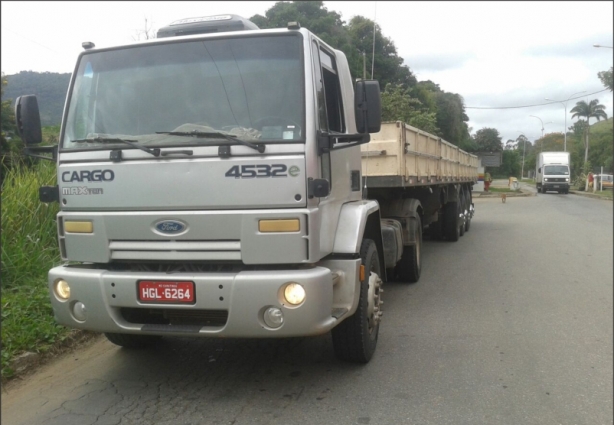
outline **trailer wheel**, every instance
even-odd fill
[[[110,333],[105,333],[106,338],[111,342],[116,345],[126,348],[132,349],[137,348],[144,348],[150,346],[154,344],[162,338],[161,336],[151,335],[130,334]]]
[[[428,228],[429,230],[430,240],[442,240],[444,236],[443,229],[443,219],[442,214],[440,214],[437,221],[431,223]]]
[[[404,247],[402,257],[395,269],[396,275],[401,282],[413,283],[419,280],[421,272],[421,257],[422,235],[422,225],[419,217],[416,217],[416,219],[411,221],[413,229],[413,232],[416,236],[416,241],[415,245]]]
[[[471,219],[471,206],[472,202],[471,191],[467,189],[466,188],[465,197],[465,209],[467,212],[464,231],[465,231],[465,233],[469,231]]]
[[[447,203],[444,208],[445,230],[445,235],[447,239],[452,242],[458,241],[460,236],[460,227],[458,222],[459,210],[459,201]]]
[[[464,234],[465,232],[465,223],[466,219],[465,214],[465,195],[463,190],[461,189],[459,193],[459,212],[458,210],[459,220],[461,221],[459,229],[459,235],[461,238]]]
[[[334,351],[337,358],[344,361],[363,363],[368,363],[375,351],[378,337],[379,325],[381,318],[381,293],[380,264],[376,246],[372,240],[365,239],[362,244],[360,254],[362,263],[365,267],[365,276],[360,286],[360,295],[357,309],[354,314],[332,329],[332,339]]]

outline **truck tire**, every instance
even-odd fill
[[[421,257],[422,235],[422,227],[420,218],[416,216],[416,219],[412,219],[411,224],[413,228],[413,232],[416,236],[416,241],[415,245],[409,246],[404,246],[402,257],[395,269],[395,273],[399,281],[407,283],[414,283],[419,280],[421,272]]]
[[[161,336],[149,335],[131,334],[109,333],[105,333],[106,338],[111,342],[116,345],[126,348],[132,349],[137,348],[144,348],[150,346],[154,344],[162,338]]]
[[[470,227],[471,217],[470,213],[472,200],[471,193],[471,191],[467,189],[465,195],[465,208],[468,212],[468,214],[465,223],[465,227],[464,229],[465,233],[469,231]]]
[[[447,203],[444,208],[444,221],[445,235],[447,240],[453,242],[457,242],[460,237],[460,227],[458,223],[459,207],[459,201]]]
[[[459,235],[460,237],[464,236],[465,230],[465,222],[466,218],[464,214],[465,208],[465,196],[463,191],[462,188],[459,194],[459,215],[462,215],[461,223],[459,227]]]
[[[437,221],[430,223],[428,229],[430,230],[428,231],[430,238],[430,240],[442,240],[444,236],[443,229],[443,224],[442,222],[443,218],[442,214],[440,214]]]
[[[381,303],[380,296],[381,292],[380,263],[375,243],[369,239],[365,239],[362,243],[360,254],[362,263],[365,267],[365,277],[360,286],[360,293],[358,306],[356,312],[331,330],[334,353],[339,360],[360,363],[368,363],[376,349],[381,313]]]

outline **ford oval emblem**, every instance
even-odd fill
[[[155,224],[155,228],[161,233],[173,235],[181,233],[185,230],[187,226],[179,221],[169,220],[165,220],[159,222]]]

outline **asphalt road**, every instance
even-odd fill
[[[613,420],[613,203],[555,193],[533,197],[508,198],[504,205],[499,198],[475,199],[476,214],[469,232],[456,243],[425,241],[423,253],[423,272],[420,282],[412,285],[393,283],[386,285],[384,315],[377,352],[369,365],[343,364],[334,359],[330,336],[284,340],[210,340],[166,339],[153,351],[129,351],[116,347],[102,338],[69,355],[59,358],[23,381],[9,384],[2,395],[2,421],[3,425],[220,424],[498,424],[611,424]]]

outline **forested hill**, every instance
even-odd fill
[[[22,71],[17,74],[4,76],[8,84],[6,85],[3,100],[8,99],[12,99],[13,105],[16,98],[23,95],[33,94],[37,96],[41,117],[41,122],[42,126],[60,125],[71,73],[58,73],[46,72],[42,73],[30,71]]]

